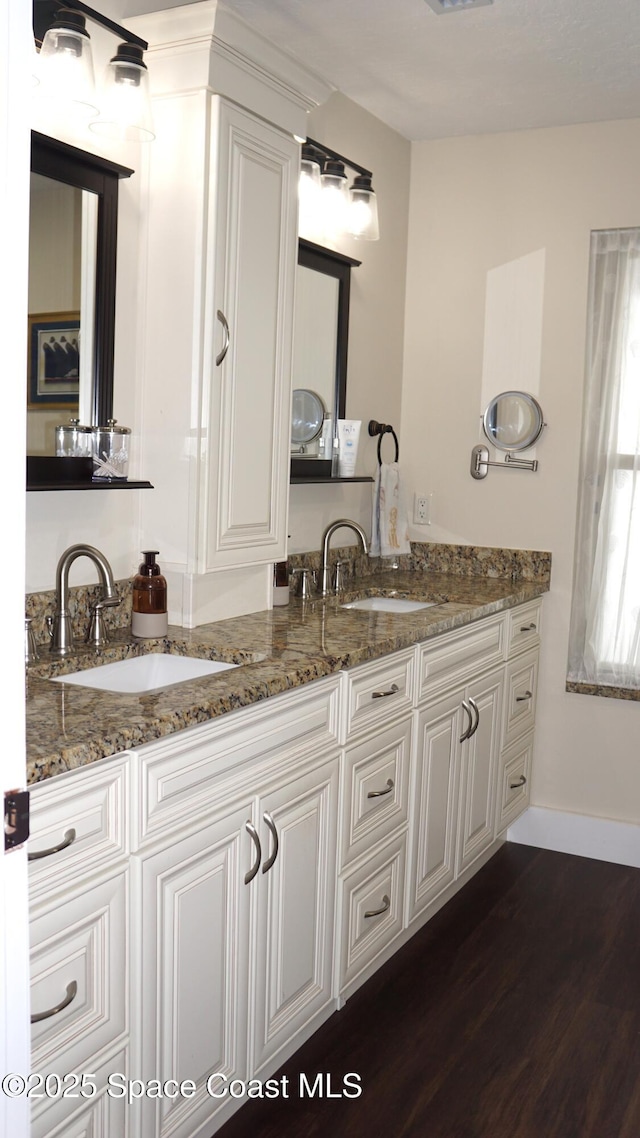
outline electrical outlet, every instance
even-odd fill
[[[417,525],[431,525],[431,512],[430,507],[431,501],[431,495],[420,495],[416,493],[414,496],[414,507],[413,522]]]

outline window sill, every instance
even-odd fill
[[[636,688],[616,687],[618,686],[599,684],[591,684],[567,680],[565,687],[566,692],[586,695],[621,699],[631,701],[640,701],[640,689]]]

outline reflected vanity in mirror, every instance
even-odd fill
[[[337,432],[337,419],[345,417],[351,269],[362,262],[300,238],[299,245],[294,324],[291,453],[291,482],[331,481],[331,457],[333,440]]]
[[[56,426],[75,418],[88,427],[106,424],[113,416],[113,375],[116,275],[118,188],[120,178],[132,176],[133,170],[33,131],[31,142],[31,165],[28,330],[27,423],[28,489],[43,489],[40,471],[54,465]]]
[[[489,461],[489,448],[481,443],[472,449],[470,473],[476,480],[486,477],[489,467],[521,469],[535,472],[539,466],[537,460],[528,460],[512,457],[513,453],[521,452],[533,446],[540,436],[545,425],[541,406],[535,398],[528,393],[510,390],[499,394],[492,399],[486,409],[482,420],[484,434],[494,447],[507,452],[503,462]]]

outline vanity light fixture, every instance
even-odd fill
[[[299,188],[300,235],[321,242],[323,237],[335,240],[345,233],[359,240],[379,240],[379,228],[376,196],[372,184],[372,173],[351,160],[308,138],[302,148]],[[346,171],[347,166],[354,172],[355,177],[349,189]]]
[[[79,0],[53,0],[54,14],[51,20],[52,0],[34,0],[34,33],[36,44],[41,43],[38,59],[38,86],[35,95],[89,116],[89,128],[107,137],[124,141],[148,141],[155,138],[148,86],[148,75],[142,54],[149,47],[146,42]],[[121,39],[116,53],[107,65],[102,91],[96,96],[90,36],[86,26],[88,18]]]

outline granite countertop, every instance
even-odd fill
[[[540,596],[550,588],[548,580],[526,581],[432,572],[398,571],[371,575],[337,599],[303,601],[293,598],[289,605],[188,630],[170,626],[167,638],[139,641],[122,628],[97,658],[85,651],[64,660],[42,658],[27,669],[27,775],[31,784],[118,752],[141,745],[336,672],[382,656]],[[156,650],[244,665],[229,671],[140,694],[118,694],[50,681],[50,677]],[[351,598],[380,594],[440,602],[437,606],[405,614],[340,609]]]

